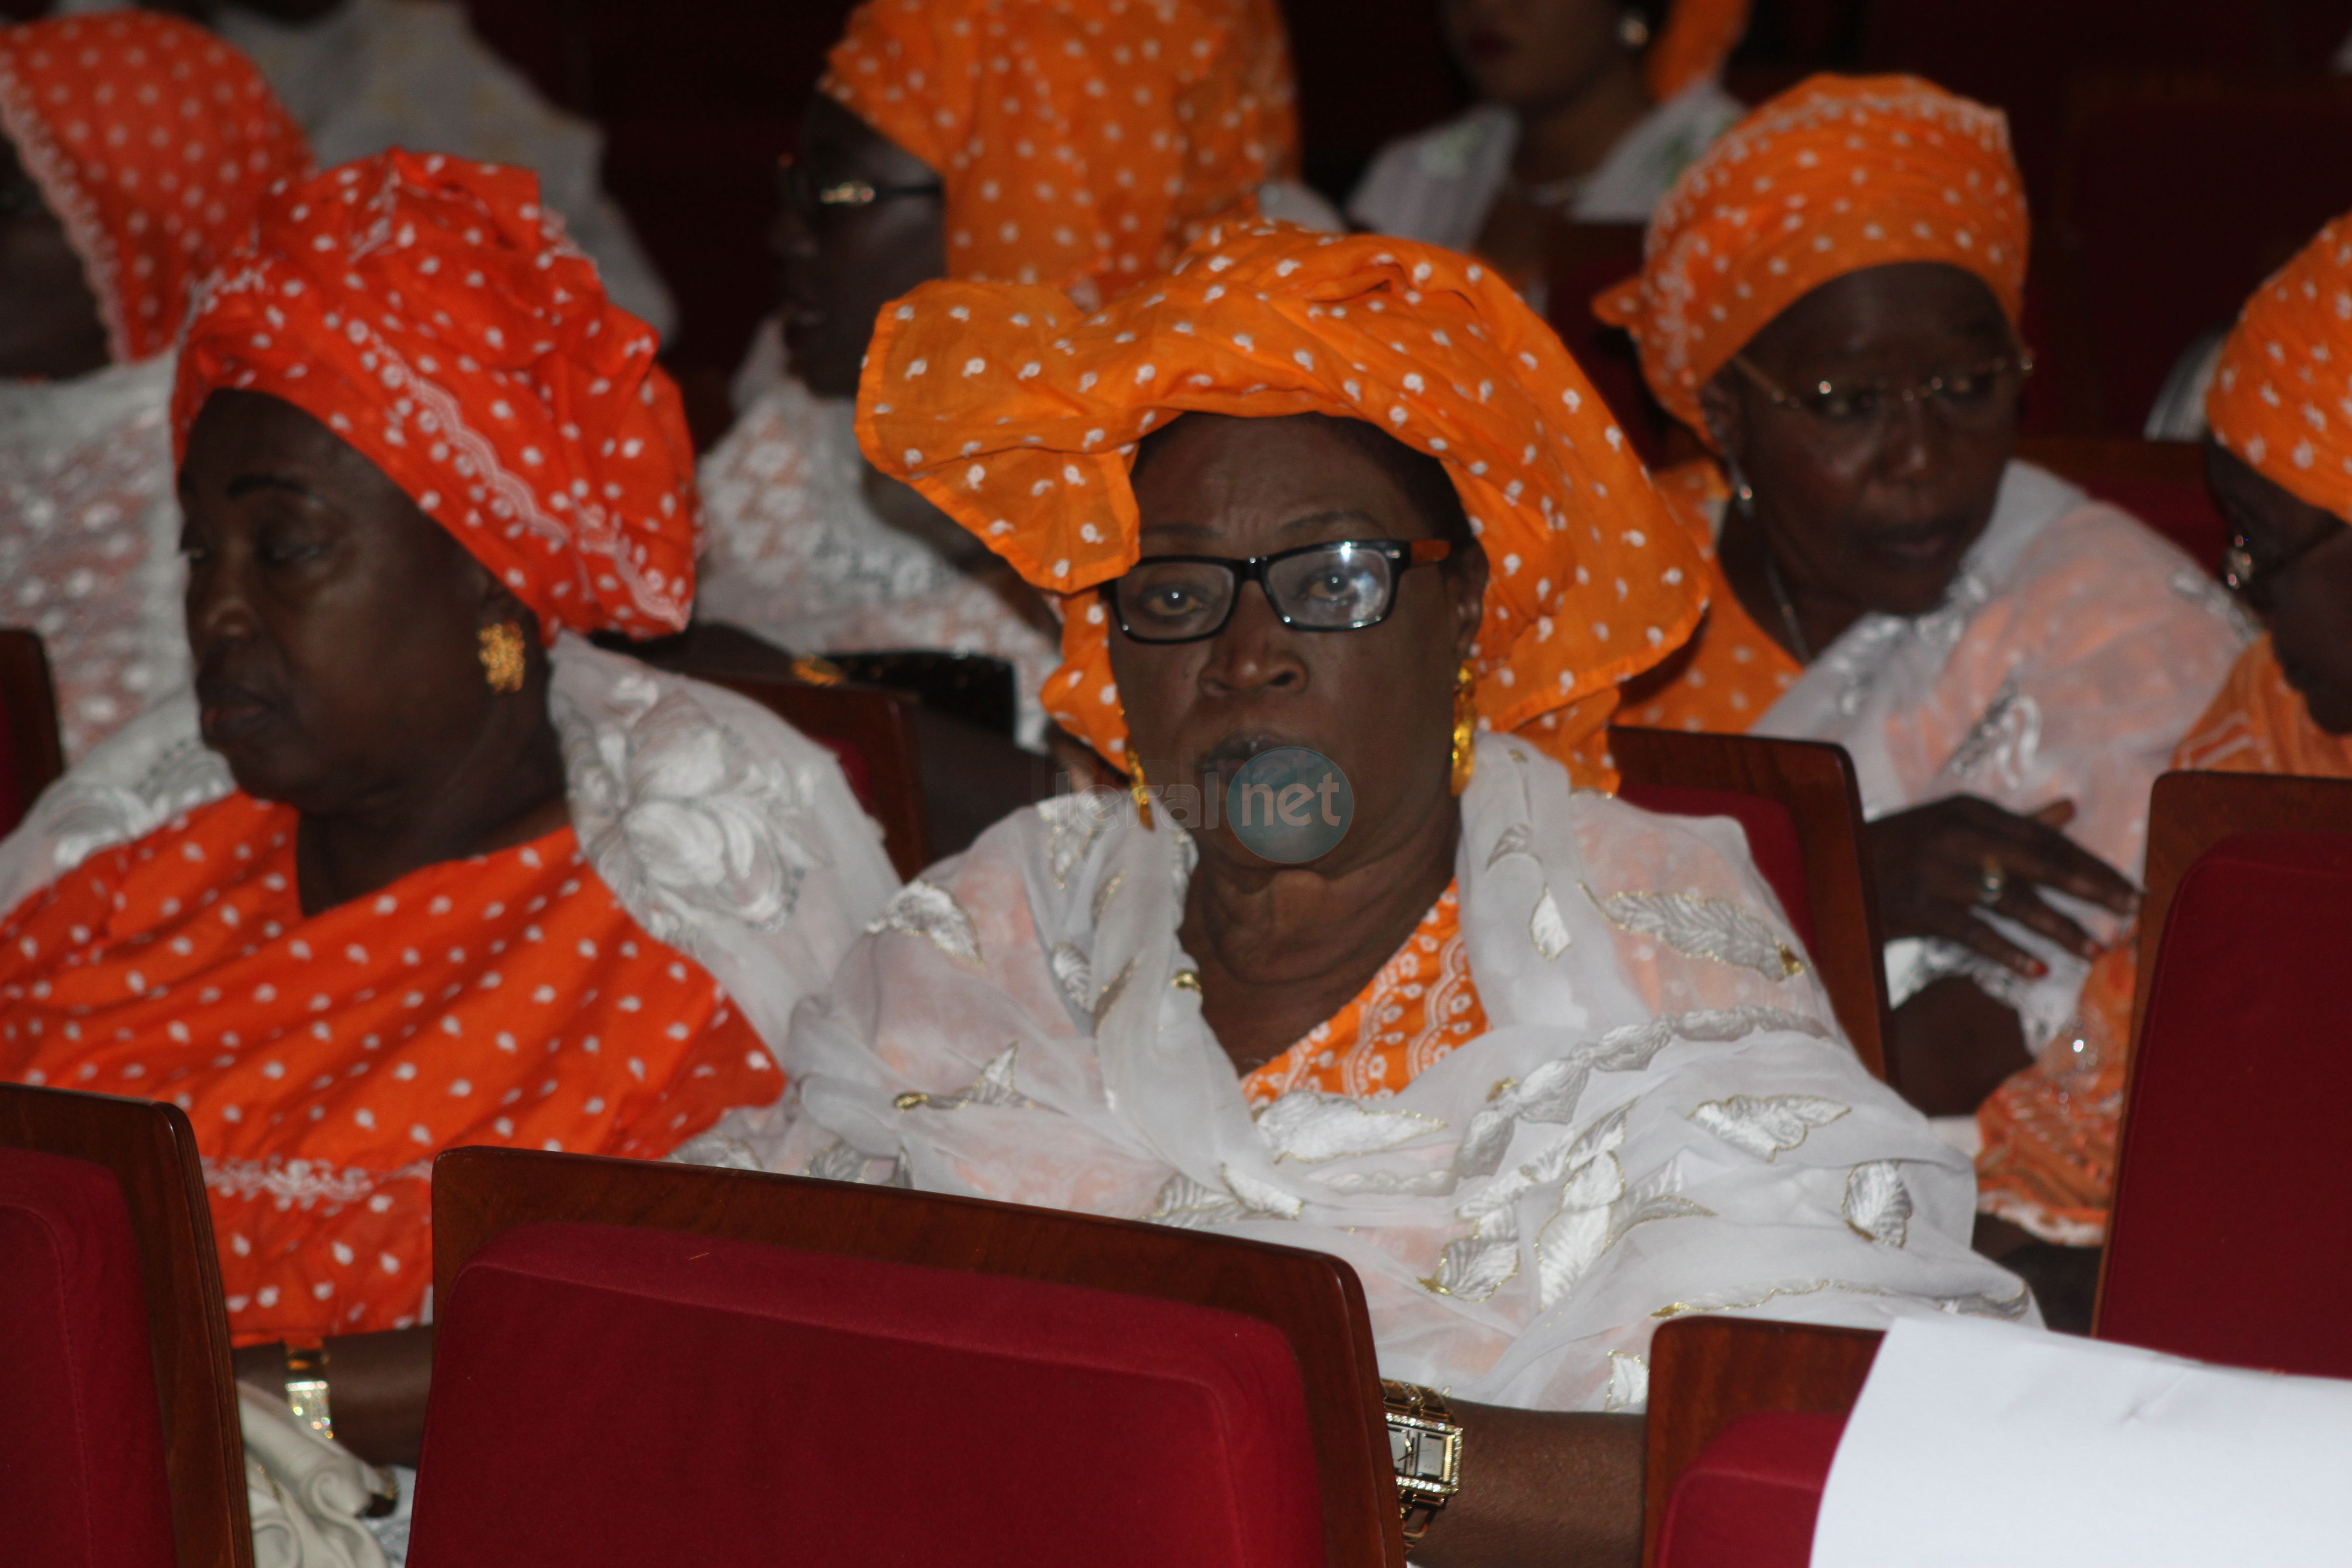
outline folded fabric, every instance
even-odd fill
[[[2344,1562],[2352,1534],[2352,1490],[2344,1480],[2352,1448],[2352,1383],[2221,1367],[1979,1319],[1905,1319],[1892,1324],[1836,1454],[1815,1531],[1811,1568],[2138,1568],[2260,1563],[2291,1568]]]

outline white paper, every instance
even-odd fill
[[[2326,1568],[2352,1563],[2352,1383],[2229,1369],[2008,1324],[1957,1318],[1899,1321],[1890,1329],[1836,1454],[1815,1531],[1811,1568],[2182,1568],[2258,1563],[2269,1568]]]

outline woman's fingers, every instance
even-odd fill
[[[2086,930],[2037,896],[2025,885],[2011,883],[1991,908],[1994,911],[2046,938],[2063,950],[2087,961],[2096,957],[2101,948]]]
[[[1950,940],[2029,979],[2039,979],[2047,973],[2047,963],[2001,935],[1998,931],[1973,914],[1946,904],[1928,923],[1931,933]]]
[[[2137,912],[2140,893],[2128,879],[2052,826],[2026,818],[2011,818],[2011,829],[1997,847],[1988,847],[1987,853],[1997,856],[2010,877],[2061,890],[2126,916]]]

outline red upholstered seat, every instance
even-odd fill
[[[712,1568],[783,1563],[1299,1565],[1324,1562],[1319,1492],[1301,1375],[1283,1333],[1261,1320],[1164,1300],[665,1231],[575,1224],[532,1224],[505,1232],[464,1265],[442,1310],[410,1559],[423,1568],[579,1568],[684,1562]]]
[[[85,1161],[0,1146],[0,1562],[51,1568],[172,1568],[175,1559],[159,1402],[135,1240],[121,1186],[107,1169]]]
[[[1814,912],[1796,819],[1785,805],[1764,796],[1734,791],[1663,784],[1626,784],[1619,791],[1621,798],[1647,811],[1683,816],[1728,816],[1742,826],[1757,868],[1780,901],[1795,931],[1810,951],[1815,944]]]
[[[1811,1412],[1769,1411],[1745,1415],[1727,1425],[1681,1476],[1671,1493],[1655,1558],[1658,1568],[1804,1568],[1809,1561],[1815,1521],[1845,1417]]]
[[[2343,1302],[2352,1288],[2352,1186],[2342,1176],[2343,1107],[2352,1097],[2352,1012],[2342,994],[2346,959],[2352,951],[2352,834],[2257,833],[2224,839],[2180,879],[2158,949],[2122,1128],[2116,1194],[2095,1330],[2097,1336],[2221,1363],[2352,1378],[2352,1336],[2346,1333]]]

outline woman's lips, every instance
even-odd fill
[[[271,715],[272,708],[255,694],[241,689],[226,688],[200,693],[200,731],[208,744],[235,740],[259,727]]]

